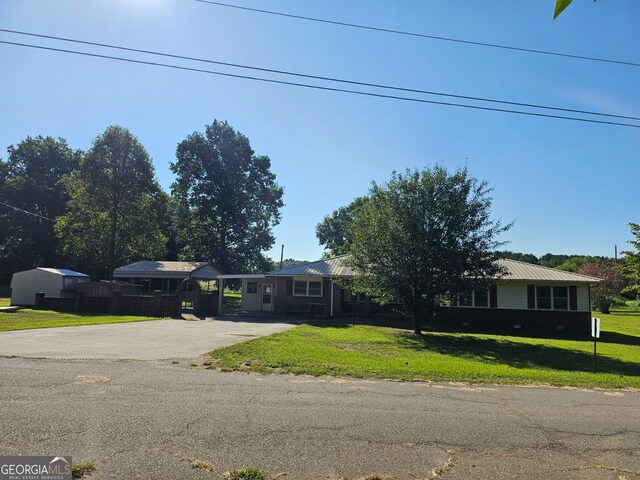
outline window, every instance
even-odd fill
[[[537,308],[540,309],[552,309],[551,302],[551,287],[547,286],[536,286]]]
[[[468,290],[461,292],[458,297],[458,305],[461,306],[465,306],[469,307],[473,306],[473,291],[471,290]]]
[[[318,297],[322,296],[322,281],[318,281],[294,280],[293,296],[309,296]]]
[[[257,293],[257,282],[247,282],[247,290],[246,290],[248,294],[253,294]]]
[[[568,308],[568,288],[565,286],[536,286],[536,308],[540,309],[567,310]]]
[[[317,281],[312,281],[308,282],[308,295],[311,296],[321,296],[322,294],[322,283]]]
[[[488,291],[486,290],[477,290],[479,291],[474,290],[474,306],[477,307],[488,307],[488,298],[489,300]]]
[[[307,294],[307,282],[305,281],[295,281],[294,284],[294,289],[293,294],[297,296],[306,296]]]
[[[458,296],[457,301],[457,305],[462,307],[466,307],[487,308],[489,301],[489,295],[488,290],[468,290],[461,292]],[[456,305],[455,297],[452,301],[452,305]]]
[[[561,286],[562,287],[554,286],[553,289],[553,308],[556,310],[568,310],[568,291],[567,287]]]
[[[352,292],[345,292],[345,301],[350,302],[364,302],[366,298],[365,294],[359,293],[355,294]]]

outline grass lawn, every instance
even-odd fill
[[[10,298],[0,298],[0,307],[10,306]]]
[[[223,297],[223,307],[235,309],[236,307],[237,309],[241,308],[241,292],[237,291],[233,291],[225,290]]]
[[[282,333],[209,352],[213,365],[224,370],[236,370],[263,373],[286,373],[408,380],[457,381],[477,383],[540,384],[616,388],[640,388],[640,310],[635,301],[633,306],[613,311],[610,315],[600,314],[602,332],[598,347],[598,374],[593,374],[593,342],[588,339],[568,339],[489,334],[429,332],[422,338],[416,337],[406,330],[385,327],[338,325],[303,325]]]
[[[38,310],[24,309],[14,313],[0,313],[0,331],[20,330],[29,329],[84,325],[88,325],[118,323],[135,322],[156,320],[159,318],[151,317],[129,316],[119,316],[96,314],[77,314]]]

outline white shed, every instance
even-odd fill
[[[44,292],[47,297],[52,297],[61,298],[73,296],[79,283],[89,282],[91,280],[88,275],[66,269],[50,268],[39,267],[31,270],[15,273],[12,278],[11,285],[11,305],[35,305],[35,294],[39,292]]]

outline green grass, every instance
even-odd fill
[[[241,308],[241,296],[242,298],[241,292],[237,291],[231,291],[225,290],[223,298],[223,307],[230,308]]]
[[[457,381],[477,383],[538,384],[615,388],[640,388],[640,311],[636,302],[631,306],[607,314],[597,314],[602,320],[602,332],[598,347],[598,374],[593,374],[593,343],[589,338],[581,339],[543,338],[495,334],[430,332],[419,338],[407,331],[394,328],[367,326],[339,326],[303,325],[282,333],[209,352],[214,365],[224,370],[237,370],[264,373],[286,373],[408,380]]]
[[[13,313],[0,313],[0,331],[21,330],[39,328],[46,328],[85,325],[120,323],[135,322],[156,320],[159,318],[151,317],[129,316],[119,316],[96,314],[74,314],[40,310],[23,309]]]
[[[10,306],[10,298],[0,298],[0,307]]]

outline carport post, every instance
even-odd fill
[[[223,301],[224,283],[224,279],[219,277],[218,282],[218,291],[219,289],[218,298],[218,315],[222,315],[223,311]]]

